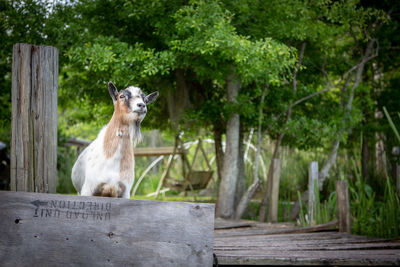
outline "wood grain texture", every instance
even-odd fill
[[[298,233],[295,232],[288,234],[289,229],[282,229],[281,234],[273,233],[275,231],[269,230],[272,234],[268,234],[268,229],[260,229],[260,227],[245,228],[217,230],[215,231],[214,248],[214,252],[217,256],[220,265],[305,265],[363,266],[400,265],[400,239],[393,239],[371,238],[351,235],[347,233],[333,232],[332,231],[326,232]],[[276,228],[273,223],[271,228]]]
[[[134,148],[134,153],[135,157],[149,157],[165,155],[172,155],[174,150],[174,147],[145,147],[147,148],[141,147],[143,148]],[[176,154],[188,153],[185,151],[183,151],[179,149],[177,149],[175,153]]]
[[[396,169],[396,185],[398,193],[399,195],[400,193],[400,165],[398,162],[395,167]]]
[[[274,158],[271,166],[272,166],[272,182],[271,187],[272,185],[271,195],[269,200],[268,217],[268,222],[277,222],[278,218],[278,214],[279,194],[280,174],[280,159],[278,158]]]
[[[57,105],[58,73],[58,49],[48,46],[36,46],[28,44],[15,44],[13,48],[12,87],[12,129],[11,152],[10,158],[11,162],[11,166],[10,189],[16,191],[45,192],[56,193],[57,180]]]
[[[350,216],[351,218],[350,209],[350,203],[348,186],[346,181],[338,181],[336,182],[337,204],[337,209],[339,225],[339,230],[340,232],[344,232],[351,233],[351,223]]]
[[[222,220],[218,218],[215,221],[215,230],[216,228],[215,236],[219,238],[226,237],[244,236],[263,235],[295,234],[316,232],[325,231],[333,231],[337,230],[338,221],[336,220],[323,224],[313,226],[305,227],[298,227],[293,225],[282,223],[264,224],[266,223],[255,223],[250,221],[240,220],[238,221]]]
[[[161,266],[212,266],[214,213],[214,205],[206,204],[151,201],[94,197],[71,196],[61,195],[0,191],[0,230],[2,237],[0,241],[0,266]]]
[[[314,162],[310,162],[308,172],[308,178],[309,176],[308,183],[308,191],[309,195],[308,202],[308,217],[312,226],[313,225],[315,224],[315,220],[314,216],[316,204],[316,198],[315,194],[318,186],[318,162],[312,161]]]

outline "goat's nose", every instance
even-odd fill
[[[142,109],[146,108],[145,107],[145,104],[143,103],[138,103],[137,106]]]

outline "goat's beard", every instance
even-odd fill
[[[141,124],[141,120],[138,120],[134,122],[133,142],[134,146],[137,146],[135,145],[143,140],[141,133],[140,124]]]
[[[133,121],[137,121],[141,122],[145,117],[146,116],[146,112],[133,111],[132,113],[131,111],[130,117],[131,117]]]

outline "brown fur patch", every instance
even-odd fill
[[[111,197],[117,197],[117,191],[115,187],[111,185],[104,183],[100,183],[96,188],[93,193],[94,196]]]
[[[109,197],[115,197],[122,198],[126,190],[126,186],[121,182],[118,182],[118,188],[117,190],[114,186],[104,183],[99,184],[96,188],[93,193],[94,196]]]
[[[118,131],[118,125],[115,120],[114,115],[111,120],[107,126],[103,143],[104,151],[106,158],[109,158],[113,156],[116,151],[118,147],[119,142],[119,138],[115,138]]]
[[[126,181],[131,182],[134,177],[133,176],[133,169],[134,165],[133,158],[133,149],[131,140],[129,136],[124,136],[122,141],[122,145],[121,150],[122,156],[120,164],[120,174],[121,180],[125,180]]]
[[[118,190],[118,197],[121,198],[122,198],[125,192],[126,188],[126,187],[122,182],[118,182],[119,187]]]
[[[117,149],[119,144],[120,144],[121,138],[116,138],[119,131],[124,137],[129,135],[129,125],[130,123],[128,113],[129,115],[130,111],[126,104],[124,100],[118,97],[118,99],[114,107],[114,113],[110,121],[107,126],[105,134],[103,143],[104,151],[107,159],[113,156]]]

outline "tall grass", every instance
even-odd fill
[[[332,192],[326,200],[321,201],[321,195],[316,185],[315,188],[315,192],[314,192],[316,204],[314,208],[314,220],[315,224],[321,224],[329,222],[337,218],[336,192]],[[297,192],[300,206],[300,211],[299,216],[298,223],[303,226],[308,226],[311,224],[310,219],[308,216],[308,205],[304,205],[301,201],[301,194],[299,191]]]
[[[365,182],[361,175],[361,172],[354,159],[350,159],[354,172],[354,179],[346,179],[349,185],[350,201],[352,225],[352,233],[360,235],[372,236],[388,238],[400,237],[400,198],[393,183],[389,177],[385,177],[384,194],[379,198],[374,191],[372,187]],[[314,219],[316,224],[326,223],[336,218],[337,216],[336,192],[332,192],[326,200],[321,202],[319,190],[315,189],[316,205],[314,209]],[[300,211],[298,223],[303,226],[310,226],[310,218],[308,218],[308,205],[303,205],[300,200]],[[301,194],[298,190],[298,199],[301,199]]]
[[[352,233],[362,235],[383,237],[388,238],[400,236],[400,202],[398,194],[395,192],[395,188],[389,178],[387,176],[385,183],[385,188],[383,198],[379,200],[372,188],[363,181],[359,175],[355,183],[349,181],[349,185],[351,201],[352,229]]]

